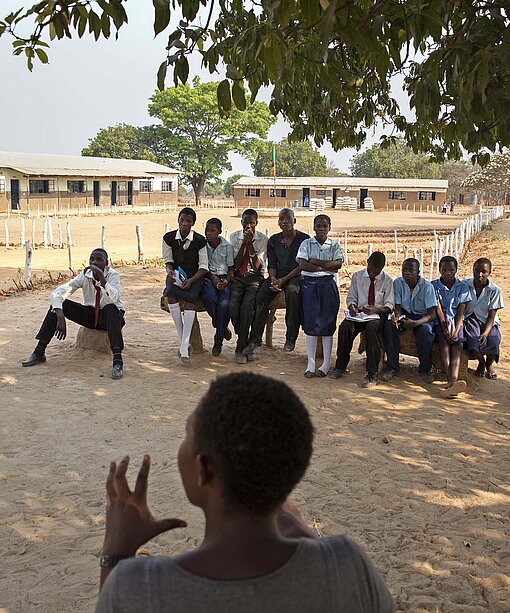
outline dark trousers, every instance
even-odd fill
[[[249,273],[243,276],[239,275],[235,276],[231,284],[230,308],[229,306],[231,320],[238,338],[236,348],[236,352],[241,352],[247,346],[249,337],[250,329],[253,320],[256,296],[263,279],[262,275],[258,273]]]
[[[97,329],[107,331],[110,345],[112,349],[115,348],[122,350],[124,346],[122,334],[122,328],[125,324],[123,313],[113,304],[108,304],[100,310]],[[71,300],[64,300],[62,307],[65,318],[85,327],[95,329],[94,322],[95,309],[91,306],[85,306]],[[50,308],[36,337],[36,339],[40,340],[48,344],[54,336],[57,325],[57,316]]]
[[[433,329],[433,321],[421,325],[413,329],[416,343],[416,349],[419,361],[418,373],[429,373],[432,367],[432,352],[435,335]],[[384,338],[387,360],[387,367],[392,369],[397,372],[400,370],[399,363],[400,341],[400,333],[391,320],[386,320],[384,328]],[[408,319],[419,319],[423,316],[404,313]]]
[[[300,291],[300,277],[295,277],[288,282],[283,289],[285,293],[285,298],[286,312],[285,316],[286,328],[286,341],[296,342],[299,331],[301,320],[300,314],[301,310]],[[250,339],[252,342],[261,343],[269,311],[269,306],[271,302],[277,294],[270,289],[270,279],[265,279],[257,294],[256,299],[255,316],[253,321]]]
[[[382,333],[382,328],[384,321],[381,317],[379,320],[373,320],[365,322],[356,322],[344,319],[339,327],[338,334],[337,358],[335,368],[342,370],[346,369],[349,362],[354,340],[358,334],[364,331],[365,333],[367,364],[367,372],[371,374],[377,374],[381,357]]]
[[[225,331],[228,325],[230,317],[229,312],[229,307],[231,288],[230,283],[224,290],[218,290],[209,278],[205,278],[203,282],[201,297],[203,303],[212,320],[212,324],[216,331],[214,338],[214,343],[222,343]]]

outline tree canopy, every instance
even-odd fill
[[[276,161],[276,176],[326,176],[328,167],[326,157],[320,154],[312,145],[309,141],[295,142],[290,142],[285,138],[275,145]],[[269,176],[271,172],[272,161],[271,160],[271,150],[273,143],[266,142],[261,144],[252,164],[255,176]]]
[[[89,145],[82,149],[82,156],[89,156],[115,158],[144,159],[161,163],[167,163],[161,150],[162,142],[162,136],[158,134],[157,126],[149,126],[137,127],[123,123],[101,129],[96,136],[89,140]]]
[[[246,91],[254,102],[261,86],[272,86],[270,109],[275,115],[281,112],[290,124],[294,141],[312,137],[318,146],[328,139],[335,149],[361,146],[369,130],[381,124],[389,129],[381,138],[384,143],[395,138],[395,127],[414,151],[428,151],[438,159],[461,157],[463,149],[473,154],[473,158],[484,165],[492,152],[510,144],[509,84],[510,68],[509,4],[482,0],[352,0],[343,3],[338,0],[261,0],[257,3],[238,0],[153,0],[155,35],[165,32],[165,55],[157,73],[158,87],[163,90],[167,70],[171,70],[175,84],[189,81],[189,56],[199,54],[203,67],[213,73],[226,69],[226,77],[217,87],[218,104],[223,114],[247,107]],[[38,0],[0,19],[0,35],[11,35],[15,54],[25,54],[30,70],[35,59],[48,62],[46,37],[56,39],[91,33],[97,39],[115,34],[128,20],[125,0]],[[414,117],[406,117],[398,101],[391,95],[390,80],[394,75],[403,75],[403,89]],[[179,26],[167,34],[172,11],[180,17]],[[24,25],[31,25],[29,35],[19,34]]]
[[[223,192],[225,196],[229,197],[233,196],[234,192],[233,184],[244,175],[240,174],[235,174],[230,176],[224,181],[223,188]]]
[[[510,151],[507,150],[500,154],[493,157],[488,165],[484,168],[475,170],[464,179],[462,183],[463,188],[475,191],[484,191],[498,193],[502,194],[510,190]]]

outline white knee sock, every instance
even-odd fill
[[[180,352],[182,357],[189,357],[188,351],[189,347],[191,332],[195,316],[195,310],[184,310],[183,315],[183,330],[181,342]]]
[[[323,355],[323,363],[320,368],[321,371],[327,374],[329,370],[331,361],[332,350],[333,344],[333,336],[329,336],[325,337],[323,335],[322,339]]]
[[[316,363],[315,358],[316,354],[317,344],[318,337],[315,336],[305,335],[308,360],[306,371],[315,372],[316,368]]]
[[[179,341],[183,340],[182,339],[183,331],[183,322],[179,303],[170,304],[168,306],[171,314],[179,337]]]

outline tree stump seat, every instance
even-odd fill
[[[195,317],[190,338],[190,343],[194,354],[203,353],[204,351],[204,347],[199,321],[196,314]],[[160,305],[161,309],[169,313],[168,301],[167,297],[163,296],[162,295]],[[204,312],[207,310],[200,299],[196,304],[196,312]],[[179,303],[182,312],[184,310],[182,302]]]
[[[269,311],[268,316],[266,322],[266,328],[265,343],[268,348],[273,348],[273,331],[274,323],[276,320],[276,309],[286,309],[285,296],[285,292],[280,290],[275,296],[269,305]]]
[[[108,337],[107,332],[103,330],[92,329],[84,327],[80,327],[78,331],[75,347],[75,351],[93,350],[102,353],[110,354],[111,350]]]

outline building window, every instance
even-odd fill
[[[276,192],[276,197],[281,198],[285,198],[286,196],[286,189],[279,189],[273,190],[275,189],[270,189],[270,193],[269,194],[270,198],[274,198],[275,196],[275,190]],[[259,190],[258,190],[259,192],[261,191]]]
[[[70,180],[72,181],[67,181],[67,192],[70,194],[85,193],[86,191],[86,186],[85,181],[75,180]]]
[[[140,180],[139,183],[139,191],[147,193],[148,192],[152,192],[153,190],[152,181],[150,180]]]
[[[420,191],[418,193],[418,200],[422,201],[425,200],[430,200],[435,201],[436,199],[436,192]]]
[[[171,181],[162,181],[162,186],[161,191],[164,192],[170,192],[174,191],[173,188],[173,182]]]
[[[0,193],[5,193],[6,189],[6,181],[4,176],[0,177]]]
[[[391,200],[406,200],[406,192],[404,191],[390,191],[388,194],[388,199]]]
[[[125,193],[127,190],[127,182],[125,181],[119,181],[117,184],[118,193],[119,192]]]
[[[317,189],[316,191],[316,195],[319,196],[326,196],[326,189]]]
[[[246,188],[244,194],[245,192],[245,197],[260,197],[260,188]]]
[[[54,191],[54,180],[29,180],[29,190],[30,194],[40,194],[49,193]]]

